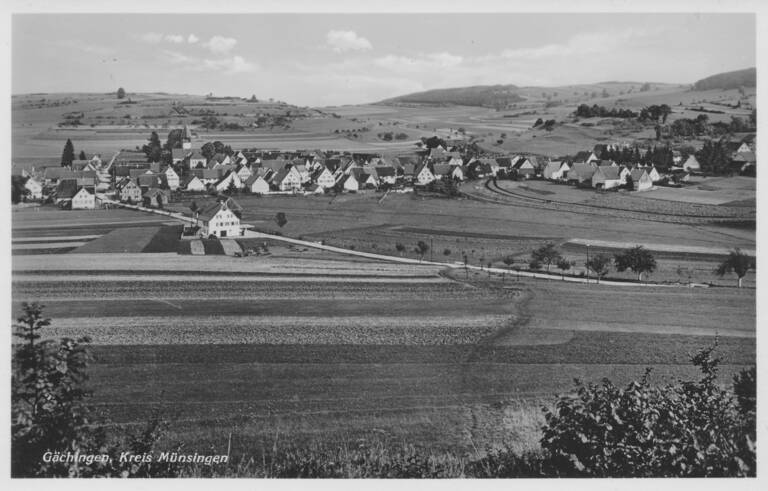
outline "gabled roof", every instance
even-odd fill
[[[424,162],[418,166],[414,172],[414,175],[417,176],[421,174],[424,170],[425,169],[431,173],[429,167],[426,162]]]
[[[512,165],[512,159],[507,157],[501,157],[495,159],[496,163],[499,167],[507,168],[507,169],[511,167]]]
[[[559,171],[562,165],[562,162],[555,161],[551,161],[545,166],[544,173],[547,174],[551,174],[551,173]]]
[[[394,168],[393,167],[385,166],[377,166],[375,169],[376,173],[379,178],[384,177],[394,177],[396,176],[396,172]]]
[[[574,162],[576,162],[580,163],[585,162],[591,157],[592,153],[593,152],[587,151],[579,151],[574,157]]]
[[[168,190],[164,190],[156,187],[152,187],[147,190],[142,196],[142,197],[147,198],[153,198],[157,196],[158,195],[162,195],[166,197],[170,197],[170,193]]]
[[[734,155],[732,160],[739,162],[756,162],[756,156],[754,152],[748,151],[750,152],[739,152]]]
[[[138,185],[142,187],[152,187],[167,186],[167,176],[164,174],[145,174],[137,176]]]
[[[433,169],[433,174],[443,176],[451,174],[453,170],[453,166],[449,164],[445,163],[439,164],[434,164]]]
[[[534,163],[530,161],[528,157],[520,157],[513,163],[512,167],[515,169],[521,170],[522,169],[535,167]]]
[[[603,165],[597,167],[595,174],[599,174],[607,180],[619,180],[620,178],[619,172],[619,168],[613,166]]]
[[[80,188],[77,183],[77,179],[63,179],[59,181],[56,190],[56,194],[57,198],[62,199],[70,199],[77,193]]]
[[[281,184],[282,182],[287,176],[290,172],[290,169],[288,169],[284,168],[280,170],[271,178],[271,181],[277,184]]]
[[[644,174],[649,180],[648,174],[645,169],[641,169],[637,168],[639,169],[633,169],[630,174],[632,181],[637,182],[641,179]]]
[[[260,166],[260,167],[265,169],[269,169],[275,172],[282,170],[288,162],[284,160],[280,159],[281,160],[262,160]]]
[[[222,209],[226,209],[226,204],[219,202],[211,204],[198,212],[198,218],[203,221],[207,222],[212,218]]]
[[[266,183],[266,182],[263,177],[258,175],[259,174],[252,174],[245,182],[246,186],[250,187],[251,186],[258,180],[260,179]]]
[[[588,164],[580,163],[574,163],[572,167],[568,173],[568,180],[581,179],[585,180],[590,179],[595,172],[596,168]]]
[[[357,181],[363,183],[368,180],[371,175],[370,173],[365,170],[367,169],[361,168],[352,168],[351,171]]]
[[[200,181],[199,177],[196,175],[187,175],[181,182],[181,187],[187,187],[189,183],[196,179]],[[202,185],[202,180],[201,183]]]
[[[219,174],[217,170],[213,169],[201,168],[196,169],[190,169],[191,174],[196,176],[201,179],[211,180],[212,179],[219,179]]]

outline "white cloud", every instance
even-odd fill
[[[330,30],[326,36],[326,43],[335,51],[339,53],[347,51],[353,51],[370,50],[373,48],[370,41],[363,37],[358,36],[354,31],[348,31]]]
[[[152,32],[148,32],[138,36],[138,39],[142,41],[147,43],[154,44],[160,43],[163,39],[163,35],[159,33]]]
[[[184,42],[184,36],[175,34],[168,34],[164,36],[164,40],[168,42],[176,44],[180,44]]]
[[[252,62],[247,61],[241,56],[235,56],[218,59],[212,59],[186,55],[175,51],[163,50],[163,53],[167,61],[173,64],[180,65],[183,69],[191,71],[206,71],[219,72],[227,74],[232,74],[251,73],[258,70],[258,65]]]
[[[216,36],[211,37],[209,41],[203,43],[203,46],[207,47],[211,52],[219,54],[223,54],[227,53],[232,50],[237,43],[236,39],[216,35]]]
[[[79,50],[88,53],[100,55],[104,56],[116,53],[114,49],[100,45],[96,45],[79,40],[66,40],[56,43],[60,46],[70,49]]]
[[[389,55],[375,59],[374,63],[380,67],[395,71],[405,70],[412,71],[442,69],[459,66],[464,60],[463,57],[445,52],[437,53],[423,54],[411,57],[407,56]]]
[[[199,38],[194,34],[189,34],[187,41],[190,44],[194,44],[198,42],[199,40]]]

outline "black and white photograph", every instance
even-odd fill
[[[767,426],[758,416],[758,184],[759,172],[758,90],[766,85],[765,10],[755,2],[588,2],[581,8],[562,2],[475,3],[460,7],[434,1],[355,4],[169,2],[165,4],[12,2],[8,8],[3,132],[12,194],[3,221],[11,232],[5,248],[8,330],[5,384],[11,423],[4,463],[12,487],[35,483],[27,478],[165,478],[247,480],[278,479],[463,479],[596,478],[740,478],[720,486],[758,484],[757,438]]]

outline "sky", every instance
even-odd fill
[[[43,92],[109,92],[123,86],[127,92],[161,92],[271,98],[298,105],[319,106],[367,103],[422,90],[473,85],[513,84],[520,86],[551,86],[608,81],[691,83],[711,74],[756,66],[755,17],[751,14],[513,14],[405,14],[15,14],[12,19],[12,94]]]

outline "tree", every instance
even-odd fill
[[[67,450],[76,451],[86,444],[83,437],[88,421],[88,412],[83,402],[89,394],[83,387],[87,377],[85,371],[89,357],[84,345],[90,341],[86,336],[77,340],[66,338],[59,341],[49,340],[42,341],[40,331],[51,323],[50,319],[42,317],[43,305],[23,302],[22,307],[23,315],[17,318],[14,335],[20,342],[14,346],[12,371],[12,473],[16,476],[55,475],[62,472],[53,470],[61,464],[43,464],[40,457],[47,450]]]
[[[575,263],[573,261],[569,261],[565,258],[561,258],[556,263],[557,267],[561,270],[561,277],[565,278],[564,277],[564,273],[572,268],[572,267]]]
[[[165,150],[171,151],[178,148],[182,148],[183,138],[183,131],[178,128],[172,130],[168,133],[167,140],[165,146]]]
[[[90,408],[85,404],[91,393],[84,388],[87,381],[87,367],[91,358],[88,348],[89,338],[72,339],[68,338],[43,340],[42,330],[51,324],[51,320],[43,317],[43,305],[23,302],[22,313],[13,329],[18,342],[13,345],[11,392],[12,412],[11,477],[173,477],[179,474],[180,468],[178,464],[139,463],[121,462],[120,455],[124,452],[131,454],[152,454],[155,444],[163,435],[163,422],[156,416],[137,434],[129,433],[126,440],[118,445],[108,442],[104,428],[93,424]],[[108,455],[107,461],[79,462],[46,462],[42,457],[46,451],[58,451],[75,455]]]
[[[515,257],[511,255],[506,255],[502,260],[503,263],[507,266],[511,273],[511,267],[515,262]]]
[[[16,204],[22,201],[29,192],[24,185],[27,180],[21,176],[15,175],[11,176],[12,184],[12,193],[11,191],[12,204]]]
[[[121,87],[117,90],[116,97],[117,95],[117,99],[121,99],[125,98],[126,94],[125,89]]]
[[[614,260],[617,271],[622,272],[629,269],[638,275],[638,281],[642,281],[642,273],[650,273],[656,270],[656,262],[651,252],[646,249],[642,246],[638,246],[624,250],[623,252],[615,255]]]
[[[286,223],[287,225],[287,220],[286,216],[284,212],[278,212],[275,217],[275,221],[278,225],[278,226],[282,228]]]
[[[402,243],[396,243],[395,247],[401,257],[402,257],[405,247]]]
[[[735,248],[723,262],[717,267],[715,271],[718,276],[722,277],[726,274],[734,272],[737,276],[737,285],[740,289],[742,286],[742,280],[749,270],[755,267],[754,259],[741,251],[740,248]]]
[[[79,160],[87,160],[87,157],[84,151],[82,150],[81,150],[78,157]]]
[[[418,241],[416,247],[415,251],[419,256],[419,260],[421,261],[429,250],[429,245],[425,243],[427,242],[422,241]]]
[[[147,157],[147,162],[160,162],[162,155],[162,146],[157,132],[152,131],[148,141],[149,143],[143,146],[142,150]]]
[[[64,148],[62,155],[61,166],[65,167],[69,167],[75,159],[75,154],[74,147],[71,141],[71,139],[67,139]]]
[[[550,265],[557,262],[562,257],[560,253],[553,242],[548,242],[531,253],[531,260],[546,266],[547,273],[550,269]]]
[[[216,152],[213,143],[209,142],[207,142],[201,146],[201,154],[207,159],[209,159],[213,157],[213,156]]]
[[[597,254],[599,255],[591,256],[589,260],[585,262],[585,266],[590,270],[594,272],[597,278],[597,282],[599,283],[600,279],[608,273],[610,266],[611,261],[610,257],[604,254]]]

